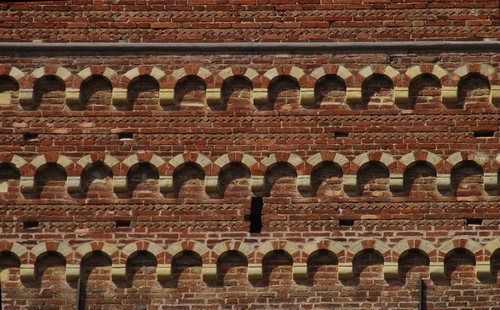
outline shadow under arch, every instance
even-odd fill
[[[191,198],[202,197],[206,195],[204,182],[205,178],[205,173],[202,167],[195,163],[190,162],[179,165],[176,169],[173,174],[174,192],[174,198]]]
[[[434,197],[438,195],[437,186],[437,173],[435,168],[429,163],[425,161],[416,161],[409,165],[405,170],[403,177],[403,195],[411,197]]]
[[[268,167],[265,173],[265,195],[271,197],[287,197],[295,195],[297,192],[297,173],[295,168],[290,163],[286,162],[278,162]]]
[[[196,107],[200,108],[204,108],[206,105],[206,91],[207,87],[205,81],[199,77],[194,75],[188,75],[179,80],[175,85],[174,90],[175,104],[178,109],[182,109],[185,104],[187,108],[191,109]]]
[[[127,174],[127,192],[129,197],[136,198],[161,198],[162,196],[160,192],[159,181],[159,172],[155,166],[147,162],[141,162],[131,166]]]
[[[480,196],[484,193],[483,186],[483,177],[484,173],[482,168],[475,162],[471,160],[468,160],[460,162],[454,166],[451,172],[451,182],[452,190],[455,196]]]
[[[81,185],[82,193],[83,197],[87,199],[97,199],[116,198],[113,189],[113,173],[111,168],[102,162],[97,162],[87,166],[82,172],[81,177]]]
[[[106,299],[105,295],[112,281],[111,278],[112,260],[108,255],[101,251],[92,251],[83,258],[81,263],[80,276],[81,281],[80,290],[79,309],[84,309],[95,306],[101,305],[102,301]]]
[[[478,105],[482,106],[486,106],[490,105],[490,97],[491,87],[490,83],[486,77],[478,73],[470,73],[465,76],[459,81],[458,86],[458,98],[457,103],[453,106],[447,106],[447,108],[451,108],[460,109],[470,107],[470,105],[476,106]]]
[[[262,282],[264,286],[287,286],[293,284],[293,259],[286,251],[282,250],[273,250],[266,254],[262,261],[262,266],[263,278]]]
[[[221,107],[217,110],[242,111],[252,111],[254,108],[252,100],[253,86],[251,81],[246,77],[241,75],[237,75],[232,77],[225,80],[224,81],[221,88]]]
[[[149,75],[140,75],[132,80],[129,85],[127,91],[128,97],[128,101],[129,109],[134,110],[149,110],[153,109],[158,108],[158,104],[160,87],[158,81],[154,78]]]
[[[241,198],[248,197],[252,197],[253,195],[251,188],[251,174],[249,169],[243,164],[239,162],[231,162],[222,168],[219,173],[219,196],[223,198],[228,197],[232,198],[235,197]]]
[[[442,87],[441,83],[437,77],[431,74],[426,73],[420,75],[416,77],[410,82],[409,89],[409,107],[403,107],[398,104],[398,108],[414,109],[419,106],[423,104],[423,107],[437,107],[441,105],[441,91]]]
[[[323,161],[314,167],[311,173],[311,182],[312,196],[339,197],[343,196],[343,172],[341,168],[338,164],[331,161]]]
[[[109,107],[111,103],[112,97],[113,87],[111,82],[105,76],[99,75],[94,74],[81,83],[80,90],[80,104],[75,106],[71,105],[70,108],[73,110],[103,110]]]
[[[217,284],[220,286],[244,286],[249,284],[247,276],[248,264],[248,260],[244,254],[236,250],[230,250],[225,252],[220,255],[217,261]]]
[[[66,186],[67,174],[64,168],[60,165],[56,163],[47,163],[43,165],[36,171],[34,181],[35,179],[35,191],[34,196],[35,198],[58,199],[64,199],[69,197]]]
[[[357,195],[364,197],[390,197],[391,193],[389,189],[390,175],[388,168],[382,163],[377,161],[369,161],[360,167],[357,173]]]
[[[337,280],[338,268],[338,258],[334,253],[327,249],[318,249],[309,255],[307,262],[307,267],[308,279],[300,282],[300,284],[304,284],[310,286],[328,286]]]
[[[346,100],[346,86],[345,82],[342,78],[337,75],[333,74],[327,74],[319,79],[316,83],[314,88],[315,98],[315,103],[316,107],[324,108],[330,106],[337,108],[343,105]]]
[[[352,279],[342,280],[343,284],[347,286],[356,286],[361,284],[365,285],[372,286],[377,289],[373,291],[377,291],[382,290],[382,287],[385,282],[383,275],[383,271],[384,261],[383,255],[375,249],[364,249],[356,254],[353,260],[353,275]]]
[[[267,109],[272,110],[284,110],[301,109],[300,99],[300,87],[298,82],[293,77],[286,75],[281,75],[272,80],[269,84],[268,89],[268,102]],[[258,107],[261,110],[266,108],[266,106]]]
[[[33,90],[33,100],[31,105],[20,105],[25,110],[35,110],[41,108],[51,109],[54,105],[58,106],[62,110],[64,106],[64,102],[66,87],[65,82],[59,77],[55,75],[46,75],[36,80]]]
[[[362,88],[362,99],[363,105],[357,109],[366,109],[372,107],[378,109],[382,106],[392,105],[394,101],[394,85],[392,80],[387,76],[383,74],[373,74],[366,79],[363,83]]]

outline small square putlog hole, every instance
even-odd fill
[[[24,221],[23,224],[23,228],[25,229],[29,229],[38,228],[40,223],[37,221]]]
[[[119,220],[117,221],[116,222],[116,228],[127,228],[131,227],[131,221],[127,220]]]

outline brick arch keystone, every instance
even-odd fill
[[[0,154],[0,163],[5,163],[10,164],[16,168],[22,176],[23,175],[27,173],[30,169],[28,162],[23,158],[17,155],[9,154]]]
[[[44,66],[34,70],[29,77],[28,87],[31,88],[34,86],[37,80],[43,77],[52,75],[57,77],[62,80],[65,84],[67,88],[72,86],[73,82],[73,76],[69,70],[63,67],[51,66]]]
[[[0,243],[0,252],[8,252],[15,255],[19,260],[22,264],[21,259],[21,257],[25,256],[25,255],[28,251],[26,247],[17,243],[9,242],[10,241],[1,240]]]
[[[120,161],[115,157],[108,154],[102,153],[92,153],[94,154],[87,155],[81,158],[76,162],[75,169],[75,174],[82,175],[83,171],[87,169],[93,165],[97,163],[102,163],[106,166],[111,169],[114,175],[120,174]]]
[[[274,251],[278,250],[282,250],[288,254],[292,259],[294,264],[301,262],[301,252],[299,248],[294,244],[290,242],[286,241],[280,241],[270,241],[266,242],[258,247],[251,258],[253,263],[262,264],[265,257],[270,254]]]
[[[119,76],[116,71],[108,67],[100,66],[91,66],[80,71],[75,77],[74,88],[81,88],[82,84],[86,81],[90,79],[94,76],[101,76],[108,80],[111,83],[112,87],[119,87],[118,81],[119,83]]]
[[[167,84],[167,77],[164,71],[154,66],[139,66],[128,71],[122,76],[120,84],[121,88],[127,89],[134,80],[142,76],[148,76],[152,78],[158,82],[160,88],[165,88]]]
[[[166,263],[171,264],[174,257],[184,251],[191,251],[197,254],[201,257],[203,265],[211,263],[210,255],[210,251],[208,247],[201,243],[191,240],[186,240],[184,241],[180,241],[170,245],[169,246],[166,251]]]
[[[121,252],[122,252],[124,258],[127,260],[135,253],[141,251],[145,251],[151,254],[157,258],[157,260],[159,255],[165,250],[161,246],[152,242],[146,241],[138,241],[129,244],[123,248]]]
[[[71,257],[72,253],[73,255],[73,250],[67,245],[62,243],[54,242],[42,242],[33,247],[30,251],[34,256],[35,260],[39,258],[41,254],[42,255],[48,252],[55,252],[61,255],[67,262],[67,257]]]
[[[308,158],[306,161],[307,164],[305,173],[311,174],[316,167],[323,162],[332,162],[336,164],[341,168],[344,175],[349,173],[350,163],[346,157],[341,154],[333,152],[320,152]]]
[[[358,156],[352,161],[351,169],[350,174],[357,174],[362,167],[370,162],[378,162],[386,166],[390,174],[397,173],[402,173],[397,161],[390,155],[382,152],[371,152],[369,153],[365,153]]]
[[[437,173],[443,166],[443,161],[442,157],[431,152],[426,151],[422,151],[418,150],[420,151],[415,151],[407,154],[402,157],[399,161],[401,165],[401,170],[406,171],[406,169],[416,162],[423,161],[428,163],[433,166]]]
[[[485,257],[483,247],[478,243],[470,239],[464,238],[457,238],[448,241],[441,245],[438,250],[440,255],[439,260],[443,262],[447,255],[449,255],[452,251],[456,249],[463,248],[469,250],[473,255],[476,261],[483,261]]]
[[[178,168],[187,163],[194,163],[198,165],[204,172],[206,176],[212,176],[212,161],[207,157],[201,154],[197,153],[186,153],[184,154],[180,154],[172,158],[168,163],[167,171],[171,176]]]
[[[378,65],[371,65],[362,69],[357,73],[356,77],[357,83],[356,83],[358,87],[362,86],[367,79],[376,74],[384,75],[388,77],[393,83],[394,87],[401,86],[401,74],[397,70],[390,66]]]
[[[393,260],[398,261],[404,253],[410,250],[415,249],[419,250],[426,254],[430,261],[437,261],[436,255],[437,251],[435,247],[429,242],[425,240],[417,239],[407,239],[399,242],[393,249]]]
[[[44,154],[46,155],[41,155],[32,160],[30,164],[35,170],[34,172],[38,171],[42,166],[48,163],[55,163],[64,169],[68,176],[80,176],[75,173],[75,163],[71,159],[66,156],[59,154]]]
[[[299,84],[300,88],[304,88],[308,86],[308,78],[304,71],[298,67],[292,66],[279,66],[269,70],[262,76],[262,81],[261,88],[268,88],[271,83],[275,81],[282,76],[288,76],[295,80]]]
[[[480,152],[466,151],[461,151],[452,154],[447,158],[445,162],[448,173],[451,173],[452,169],[460,163],[464,161],[472,161],[474,162],[483,169],[483,173],[490,172],[497,172],[495,171],[491,171],[489,166],[490,160],[489,155]]]
[[[316,86],[317,82],[322,80],[325,77],[329,75],[333,75],[338,77],[342,79],[347,87],[351,87],[354,86],[355,82],[354,76],[348,69],[343,66],[335,65],[327,65],[320,67],[313,70],[309,77],[309,83],[308,87],[312,87]]]
[[[160,157],[154,154],[148,153],[138,153],[128,157],[122,161],[122,169],[125,174],[126,175],[130,169],[135,165],[142,163],[148,163],[155,167],[158,171],[160,175],[165,173],[167,163]]]
[[[343,263],[351,259],[354,255],[350,251],[346,250],[343,246],[338,243],[331,240],[325,240],[327,239],[316,242],[312,242],[305,244],[302,250],[302,259],[301,257],[302,262],[307,262],[313,253],[319,250],[327,250],[335,255],[339,263]]]
[[[448,86],[450,78],[450,74],[444,69],[437,65],[415,65],[408,69],[403,75],[403,82],[409,86],[410,86],[412,82],[421,76],[425,74],[431,75],[438,79],[442,86]]]
[[[221,156],[214,161],[213,169],[212,174],[217,176],[223,168],[231,163],[240,163],[246,167],[250,172],[252,174],[258,170],[258,161],[252,156],[247,154],[239,153],[230,153]]]
[[[235,77],[239,76],[244,78],[252,84],[253,88],[259,88],[261,85],[261,77],[256,70],[251,68],[239,67],[228,67],[217,74],[215,87],[221,88],[224,81],[228,81]]]
[[[384,263],[395,262],[393,257],[391,248],[383,242],[379,240],[362,240],[356,242],[349,246],[349,250],[354,254],[353,259],[361,254],[364,250],[371,249],[376,251],[380,253],[384,259]]]
[[[204,68],[195,66],[186,66],[186,67],[178,69],[172,72],[168,78],[165,86],[168,88],[174,89],[177,83],[185,78],[189,76],[196,76],[205,82],[207,88],[214,88],[216,83],[215,82],[215,76],[208,70]]]
[[[17,68],[12,66],[4,65],[5,66],[0,66],[0,76],[7,76],[11,78],[17,82],[20,89],[26,87],[25,82],[26,84],[27,78],[27,77],[22,71]]]
[[[77,264],[81,264],[82,260],[87,256],[93,252],[98,251],[103,253],[107,255],[111,260],[113,264],[121,264],[123,260],[121,258],[120,251],[114,246],[108,243],[101,241],[95,241],[93,242],[85,243],[77,248],[76,251],[75,259],[77,262]]]
[[[470,74],[477,74],[487,79],[491,86],[493,84],[498,81],[498,75],[494,67],[486,64],[467,64],[460,67],[453,72],[452,79],[456,86],[461,80],[465,78]]]
[[[249,262],[249,257],[252,252],[251,247],[247,244],[241,241],[237,240],[230,240],[223,242],[219,243],[212,249],[211,256],[211,263],[217,263],[218,259],[225,253],[229,251],[236,251],[243,255]]]
[[[272,166],[277,163],[283,162],[291,165],[296,170],[297,174],[301,174],[305,171],[307,171],[306,164],[301,157],[295,154],[291,153],[275,153],[261,160],[261,168],[265,171],[260,171],[263,173]]]

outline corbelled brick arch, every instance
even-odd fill
[[[277,240],[273,241],[269,241],[262,244],[253,252],[252,252],[248,258],[249,263],[248,268],[248,276],[249,280],[263,280],[263,263],[265,258],[273,253],[280,250],[287,254],[291,259],[293,263],[293,276],[297,279],[307,277],[307,264],[301,262],[301,250],[292,242],[281,240]]]
[[[305,244],[302,249],[302,253],[301,262],[307,263],[313,253],[319,250],[326,250],[335,255],[340,265],[342,263],[346,263],[350,262],[354,256],[354,254],[346,249],[346,248],[337,242],[332,240],[324,239],[323,240],[311,242]]]
[[[367,250],[372,250],[377,252],[383,257],[384,263],[384,278],[398,278],[398,264],[393,255],[392,250],[389,246],[383,242],[379,240],[369,239],[361,240],[354,243],[349,246],[348,250],[354,254],[354,255],[351,261],[352,265],[357,257],[362,254]]]
[[[348,176],[344,176],[344,188],[349,191],[357,190],[358,181],[357,178],[358,174],[364,167],[372,162],[378,163],[387,168],[389,175],[390,180],[389,187],[390,190],[401,190],[403,187],[403,171],[401,165],[399,163],[392,155],[382,152],[374,151],[376,152],[370,152],[359,155],[352,161]]]
[[[212,161],[207,157],[199,153],[186,153],[177,155],[168,161],[167,172],[166,170],[167,175],[173,175],[174,171],[183,165],[187,163],[193,163],[198,165],[204,172],[206,176],[215,176],[218,174],[213,173],[212,166]]]
[[[229,100],[233,93],[226,93],[231,89],[230,87],[235,83],[240,89],[237,93],[237,102],[233,106],[225,107],[227,109],[236,111],[247,110],[254,110],[255,105],[266,104],[267,102],[267,89],[261,88],[261,77],[258,72],[251,68],[245,67],[229,67],[217,73],[215,87],[221,89],[221,103],[225,100]],[[245,97],[245,88],[251,88],[250,92],[251,92],[250,96]],[[229,102],[225,102],[227,106]]]
[[[439,87],[439,90],[435,90],[436,95],[440,91],[440,97],[434,96],[437,101],[439,97],[440,103],[430,106],[436,108],[441,108],[441,102],[451,102],[456,101],[457,95],[456,88],[450,87],[451,77],[448,71],[445,70],[438,65],[416,65],[409,68],[402,76],[403,83],[408,86],[407,98],[404,97],[404,91],[402,88],[396,99],[412,104],[411,108],[419,108],[419,104],[415,105],[411,97],[413,92],[419,94],[425,87],[433,89],[433,87]],[[429,105],[423,105],[421,108],[429,108]],[[429,95],[425,92],[421,95],[427,96]]]
[[[7,240],[0,240],[0,252],[8,252],[14,255],[20,262],[22,264],[21,258],[24,257],[28,250],[26,247],[18,243],[6,241]]]
[[[259,171],[259,163],[254,157],[247,154],[241,153],[229,153],[221,156],[214,161],[212,168],[212,172],[213,176],[209,176],[208,179],[213,183],[210,187],[217,187],[212,189],[214,190],[220,187],[221,181],[221,174],[225,169],[230,167],[231,164],[236,163],[243,165],[243,167],[247,169],[250,174],[251,189],[255,191],[260,191],[262,190],[261,186],[263,185],[263,176],[257,175]],[[214,179],[216,173],[217,175],[217,180]]]
[[[82,260],[92,254],[92,252],[97,251],[101,252],[108,256],[111,260],[114,265],[124,264],[125,262],[119,250],[115,246],[103,241],[93,241],[91,242],[85,243],[77,247],[75,257],[75,264],[81,264]]]
[[[496,72],[495,68],[490,65],[484,64],[472,63],[463,65],[454,71],[452,76],[453,86],[457,87],[457,92],[460,92],[461,83],[465,81],[468,77],[478,77],[485,80],[489,89],[489,104],[485,107],[491,107],[489,108],[497,107],[500,102],[500,84],[498,72]],[[465,105],[464,108],[468,108]]]
[[[19,87],[22,88],[26,87],[25,83],[27,82],[27,77],[21,70],[16,67],[7,65],[1,65],[0,68],[0,76],[7,76],[16,81]]]
[[[103,66],[91,66],[82,70],[76,74],[74,79],[73,88],[80,89],[83,83],[87,81],[93,77],[91,76],[101,76],[105,78],[112,84],[113,88],[117,88],[120,86],[119,81],[120,83],[120,78],[116,71],[111,68]]]
[[[217,83],[217,76],[205,68],[191,65],[173,71],[167,78],[166,87],[167,88],[172,90],[172,92],[165,96],[164,100],[165,104],[170,105],[180,105],[181,103],[176,101],[178,100],[175,97],[175,90],[179,83],[183,82],[186,78],[190,77],[194,77],[198,79],[204,83],[205,87],[205,103],[209,105],[215,105],[220,104],[220,89],[216,89],[215,87]],[[197,104],[195,105],[191,105],[185,108],[201,107]]]
[[[345,93],[345,98],[341,101],[349,101],[352,96],[357,96],[360,91],[352,88],[355,82],[354,76],[346,67],[339,65],[326,65],[321,67],[314,69],[309,76],[308,83],[308,87],[314,89],[314,100],[317,101],[319,100],[319,96],[318,89],[324,83],[328,82],[327,79],[332,78],[333,80],[338,79],[343,85],[342,89]],[[332,102],[320,102],[320,108],[339,108],[344,104],[340,104]]]
[[[252,252],[252,248],[246,243],[239,240],[230,240],[223,242],[219,243],[214,246],[211,252],[210,263],[216,264],[220,257],[229,251],[236,251],[245,257],[248,261],[250,256]]]
[[[251,68],[245,67],[236,67],[232,66],[220,71],[217,75],[215,80],[216,82],[214,86],[217,88],[222,88],[222,83],[231,79],[238,76],[243,77],[251,83],[254,89],[261,87],[261,77],[259,73],[255,70]]]
[[[478,243],[470,239],[466,238],[456,238],[443,243],[439,248],[439,254],[438,258],[439,262],[443,264],[443,273],[445,266],[445,259],[450,255],[457,249],[466,249],[473,255],[475,262],[477,266],[476,271],[476,275],[478,278],[485,277],[490,271],[490,263],[485,254],[485,249]]]
[[[284,65],[270,69],[262,76],[261,87],[267,89],[267,109],[298,109],[298,105],[306,106],[309,105],[314,104],[314,90],[306,87],[308,86],[308,77],[303,70],[295,66]],[[276,101],[280,98],[276,92],[280,90],[278,84],[283,82],[286,83],[288,89],[287,93],[293,93],[292,89],[298,86],[299,89],[294,90],[299,92],[296,97],[291,102],[290,107],[275,106],[275,104],[270,99],[276,96]],[[295,99],[300,101],[295,103]],[[259,100],[259,102],[263,102],[263,100]],[[271,88],[277,88],[274,90]]]
[[[284,66],[279,66],[268,70],[262,77],[261,87],[268,88],[270,84],[281,76],[289,76],[293,78],[297,82],[301,88],[306,88],[309,86],[308,81],[308,77],[305,73],[301,68],[295,66],[283,65]]]
[[[17,155],[11,154],[0,154],[0,163],[6,163],[11,165],[16,169],[18,170],[21,176],[22,177],[33,176],[35,171],[32,167],[31,169],[27,161],[23,158]]]
[[[489,155],[480,152],[468,151],[462,151],[451,154],[446,160],[445,165],[446,173],[450,175],[450,179],[453,170],[459,168],[461,164],[469,162],[473,163],[482,169],[483,179],[483,183],[484,189],[496,189],[498,186],[498,169],[494,169],[498,166],[496,165],[491,165],[492,162]],[[451,186],[452,180],[450,180],[450,190]]]
[[[427,241],[422,239],[404,239],[396,244],[393,248],[392,256],[393,256],[392,261],[398,261],[409,251],[413,249],[418,250],[426,255],[431,262],[437,262],[438,260],[437,254],[437,250],[434,245]]]
[[[378,109],[385,108],[391,108],[396,103],[404,102],[408,96],[406,89],[402,88],[401,75],[399,71],[390,66],[380,65],[370,65],[358,71],[355,77],[356,85],[361,88],[361,94],[359,98],[352,98],[350,104],[363,104],[365,108],[374,108]],[[372,81],[377,78],[390,81],[391,85],[387,85],[391,90],[390,98],[386,98],[375,104],[370,105],[367,96],[368,92],[367,88]],[[377,90],[381,85],[374,85]]]
[[[167,84],[167,76],[164,71],[154,66],[139,66],[128,71],[123,75],[120,81],[120,87],[126,89],[127,89],[134,80],[135,79],[141,76],[149,76],[158,82],[160,88],[166,88]]]
[[[32,88],[35,84],[37,80],[45,76],[50,76],[50,75],[58,77],[62,81],[63,81],[67,88],[73,87],[73,76],[71,72],[67,69],[63,67],[51,66],[44,66],[34,70],[29,76],[26,86]]]

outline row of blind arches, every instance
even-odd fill
[[[314,109],[325,107],[343,108],[356,110],[386,107],[394,104],[394,82],[385,74],[374,74],[365,80],[362,87],[362,104],[346,102],[346,83],[341,77],[331,74],[320,78],[315,85],[313,104],[301,105],[301,87],[294,77],[286,75],[279,76],[272,81],[267,90],[267,104],[256,104],[252,103],[253,91],[252,82],[243,76],[235,76],[222,83],[220,98],[217,103],[207,105],[206,96],[207,84],[203,79],[195,75],[188,75],[175,84],[173,105],[159,105],[160,85],[157,80],[149,75],[142,75],[132,80],[127,89],[127,104],[112,105],[118,110],[126,111],[156,108],[166,110],[191,109],[196,106],[207,107],[213,111],[238,110],[251,110]],[[411,81],[408,92],[409,101],[401,103],[396,102],[395,106],[401,109],[411,109],[421,104],[435,108],[461,109],[471,104],[489,105],[491,101],[491,85],[487,78],[477,73],[472,73],[462,78],[458,86],[457,102],[443,102],[441,96],[441,83],[438,78],[431,74],[422,74]],[[19,84],[11,76],[3,75],[0,79],[0,93],[11,93],[9,98],[12,107],[19,103],[24,110],[64,108],[66,84],[61,78],[55,75],[47,75],[37,79],[34,85],[32,99],[29,103],[19,102]],[[85,110],[96,111],[108,109],[113,101],[113,84],[103,75],[93,75],[82,83],[79,92],[79,104],[67,105],[72,110]]]
[[[426,161],[418,161],[407,168],[403,176],[404,188],[391,192],[390,183],[390,174],[388,168],[381,162],[371,161],[361,167],[356,176],[357,187],[354,193],[344,190],[342,169],[336,163],[325,161],[316,166],[310,176],[310,190],[300,190],[297,185],[297,171],[290,163],[279,162],[269,167],[264,175],[264,188],[252,193],[251,174],[246,166],[237,162],[228,164],[220,172],[217,179],[217,189],[215,193],[206,191],[204,170],[196,163],[186,163],[176,169],[173,175],[173,193],[166,197],[182,198],[195,197],[201,198],[216,197],[250,197],[255,194],[269,196],[341,197],[345,195],[387,197],[394,195],[417,197],[435,197],[442,194],[450,196],[450,193],[439,193],[437,186],[437,174],[435,168]],[[86,167],[80,177],[80,191],[72,194],[76,197],[97,198],[162,198],[166,194],[161,191],[159,183],[160,175],[156,167],[149,163],[144,162],[136,164],[129,169],[127,176],[127,192],[115,193],[113,186],[113,173],[110,167],[99,162]],[[67,173],[58,163],[47,163],[36,171],[34,181],[34,193],[26,196],[32,198],[70,198],[66,187]],[[450,176],[451,194],[458,196],[479,196],[485,193],[483,185],[483,169],[475,161],[462,161],[453,168]],[[4,163],[0,165],[0,194],[5,198],[18,198],[20,193],[20,173],[12,164]]]

